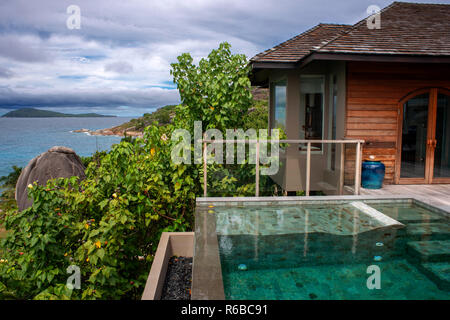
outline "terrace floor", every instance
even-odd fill
[[[385,185],[380,189],[369,189],[361,188],[360,195],[383,196],[394,195],[413,196],[422,199],[420,200],[433,206],[437,206],[446,209],[446,211],[450,212],[450,184],[427,184],[425,185]],[[354,188],[351,186],[345,186],[346,193],[353,194]]]

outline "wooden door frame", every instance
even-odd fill
[[[433,88],[435,91],[435,101],[433,113],[434,117],[434,129],[432,133],[431,139],[436,140],[436,131],[437,111],[437,98],[439,93],[442,93],[446,95],[450,96],[450,90],[445,88]],[[450,178],[434,178],[434,154],[433,156],[433,162],[430,166],[430,183],[433,184],[446,183],[450,183]]]
[[[421,184],[444,183],[450,183],[450,178],[433,178],[434,162],[434,147],[428,142],[431,140],[435,140],[436,134],[436,129],[437,99],[438,93],[443,92],[448,95],[450,95],[450,90],[444,88],[432,87],[427,87],[412,91],[398,102],[397,136],[397,144],[394,181],[395,184]],[[429,93],[427,124],[427,136],[425,168],[424,178],[400,178],[401,164],[402,139],[403,119],[403,104],[412,98],[425,93]]]

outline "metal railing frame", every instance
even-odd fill
[[[203,167],[204,175],[203,179],[204,197],[207,197],[207,157],[206,159],[207,151],[207,143],[256,143],[256,159],[255,196],[259,197],[259,155],[260,143],[277,143],[300,144],[307,144],[306,163],[306,182],[305,195],[310,196],[311,164],[311,144],[341,144],[340,172],[339,185],[339,194],[343,195],[344,179],[344,172],[345,150],[344,146],[347,144],[355,144],[356,146],[355,171],[354,184],[355,182],[354,191],[355,196],[360,194],[361,175],[362,155],[362,146],[365,141],[363,140],[310,140],[300,139],[294,140],[290,139],[278,140],[208,140],[202,139],[203,147]]]

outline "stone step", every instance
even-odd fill
[[[411,258],[419,260],[423,262],[443,262],[450,261],[450,240],[435,240],[431,241],[411,241],[407,243],[407,251]]]
[[[446,223],[441,223],[435,222],[425,223],[416,223],[408,224],[406,229],[406,233],[410,236],[430,236],[434,238],[443,237],[447,238],[450,233],[450,226]]]
[[[447,220],[442,215],[428,210],[424,208],[416,206],[406,205],[398,207],[389,206],[384,204],[369,204],[377,210],[387,215],[396,220],[405,224],[428,222],[438,222]]]
[[[432,281],[437,285],[439,289],[446,291],[450,291],[450,263],[446,262],[427,262],[429,263],[424,263],[420,265],[419,269]]]

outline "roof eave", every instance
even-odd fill
[[[313,61],[321,60],[348,61],[357,61],[380,62],[419,63],[450,63],[450,55],[431,55],[409,54],[399,54],[367,53],[348,53],[314,52],[297,62],[297,67],[301,68]]]
[[[283,62],[275,61],[271,62],[267,61],[249,61],[253,69],[290,69],[301,68],[313,61],[321,60],[342,61],[361,61],[384,62],[398,62],[421,63],[450,63],[450,55],[440,55],[400,54],[368,53],[348,53],[326,52],[313,52],[296,62]]]
[[[278,62],[258,61],[250,61],[250,63],[252,67],[252,69],[295,69],[297,66],[298,62]]]
[[[450,63],[450,55],[422,55],[400,54],[384,54],[362,53],[354,54],[356,53],[347,53],[313,52],[297,62],[270,62],[264,61],[260,62],[256,61],[250,61],[252,68],[255,72],[261,71],[265,69],[300,69],[306,66],[313,61],[355,61],[378,62],[416,63]],[[252,78],[252,85],[267,85],[266,81],[258,83]]]

